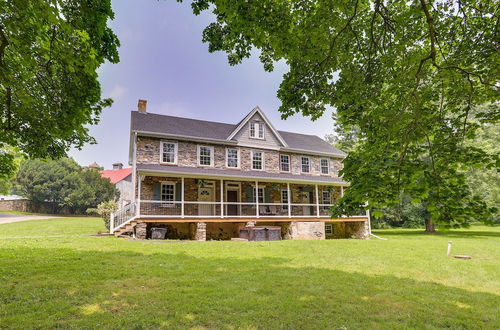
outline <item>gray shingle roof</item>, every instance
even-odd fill
[[[307,175],[298,175],[282,173],[272,173],[261,171],[247,171],[231,169],[220,169],[210,168],[190,167],[174,166],[155,164],[137,164],[137,168],[139,171],[163,173],[164,174],[172,174],[197,175],[208,176],[216,178],[242,178],[277,181],[290,182],[319,183],[328,184],[348,184],[340,178],[334,177]]]
[[[132,111],[131,116],[131,130],[163,134],[179,135],[200,138],[226,140],[238,124],[230,124],[218,122],[199,120],[172,116],[149,113],[140,113],[136,111]],[[336,148],[317,136],[281,131],[278,132],[288,145],[288,149],[297,149],[312,152],[327,153],[334,154],[338,156],[346,156],[344,152]]]

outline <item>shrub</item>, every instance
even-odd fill
[[[110,227],[110,219],[111,213],[116,211],[118,208],[118,203],[114,200],[109,200],[111,201],[106,201],[99,204],[97,208],[98,209],[90,209],[86,211],[91,213],[95,212],[100,215],[104,222],[105,226],[109,231]]]

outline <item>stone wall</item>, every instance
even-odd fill
[[[0,210],[7,211],[12,211],[31,212],[32,210],[32,204],[29,200],[23,199],[19,199],[15,200],[0,200]]]
[[[160,141],[167,141],[177,143],[178,147],[178,159],[177,164],[178,166],[197,167],[197,146],[201,143],[196,143],[174,140],[167,140],[158,138],[146,137],[139,137],[137,144],[137,164],[160,164]],[[240,169],[246,171],[251,170],[252,161],[251,156],[251,151],[262,151],[264,154],[264,171],[274,173],[280,173],[279,160],[280,152],[276,150],[242,147],[238,147],[240,150]],[[299,175],[322,175],[320,172],[320,159],[329,157],[309,156],[311,164],[311,173],[301,173],[301,158],[302,154],[284,153],[291,156],[291,173]],[[201,144],[214,147],[214,168],[226,169],[226,146],[203,143]],[[330,173],[325,176],[337,177],[339,172],[342,168],[342,164],[340,159],[330,157]],[[165,166],[177,166],[171,165],[165,164]]]
[[[325,226],[324,222],[320,221],[309,221],[305,222],[293,222],[287,223],[283,225],[282,230],[284,239],[307,240],[321,240],[325,239]]]
[[[337,222],[327,223],[332,225],[333,233],[331,234],[327,234],[326,238],[331,239],[355,238],[358,239],[370,239],[368,221],[360,221],[358,222]]]

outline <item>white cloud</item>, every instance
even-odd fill
[[[128,88],[125,87],[120,85],[115,85],[109,94],[109,97],[113,99],[116,103],[116,101],[120,101],[126,94],[128,92]]]

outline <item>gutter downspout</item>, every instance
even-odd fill
[[[137,177],[136,172],[136,152],[137,132],[134,133],[133,143],[133,147],[132,166],[132,179],[133,183],[132,188],[132,203],[135,203],[136,199],[136,181]]]

